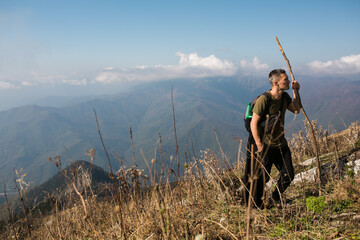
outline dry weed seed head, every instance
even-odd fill
[[[322,126],[318,124],[316,119],[311,123],[315,133],[315,138],[319,147],[320,154],[324,154],[329,153],[334,151],[335,145],[340,148],[342,148],[348,144],[351,137],[351,144],[353,145],[357,136],[354,131],[352,134],[350,129],[357,129],[355,123],[352,123],[349,127],[349,137],[339,133],[329,136],[329,130],[323,130]],[[311,133],[310,126],[308,122],[304,121],[305,130],[305,134],[300,130],[297,134],[293,134],[293,138],[289,141],[289,145],[292,151],[294,159],[302,159],[305,157],[311,157],[315,155],[314,150],[312,146]]]
[[[191,162],[193,163],[186,163],[184,164],[185,174],[186,175],[188,176],[193,175],[193,169],[195,168],[196,164],[196,162]]]
[[[360,136],[360,130],[359,121],[358,121],[351,123],[351,125],[349,127],[349,132],[348,134],[350,139],[353,144],[355,144],[359,138]]]
[[[74,182],[77,189],[81,192],[87,193],[87,190],[91,188],[92,179],[88,169],[84,169],[82,165],[80,165],[73,169],[73,173],[72,179]],[[70,188],[71,190],[71,187]]]
[[[85,170],[82,170],[80,176],[81,185],[86,189],[86,188],[90,188],[91,186],[92,181],[91,178],[89,171]]]
[[[300,130],[297,134],[293,134],[293,138],[289,141],[289,145],[292,151],[292,156],[293,154],[294,159],[300,159],[305,156],[310,156],[312,151],[310,141],[308,138],[304,137],[304,135],[302,131]]]
[[[228,200],[229,193],[221,188],[224,181],[228,187],[227,177],[231,180],[235,179],[230,171],[225,170],[221,158],[210,150],[201,151],[201,157],[188,162],[184,165],[185,175],[180,181],[187,181],[178,188],[167,187],[159,185],[155,188],[140,188],[139,194],[124,194],[121,202],[114,205],[114,201],[102,202],[99,198],[93,201],[83,192],[92,184],[86,167],[77,165],[69,171],[69,181],[75,179],[81,193],[84,198],[83,206],[87,207],[88,219],[82,219],[83,212],[81,202],[74,199],[73,204],[66,204],[72,208],[62,209],[54,213],[54,217],[34,222],[33,229],[42,235],[38,239],[69,239],[84,238],[91,239],[184,239],[184,238],[200,240],[219,234],[223,239],[231,239],[226,235],[219,232],[223,230],[233,231],[235,236],[244,239],[245,233],[243,227],[246,220],[246,210],[236,202]],[[302,211],[306,206],[301,202],[295,202],[280,210],[260,211],[254,210],[251,215],[252,237],[268,239],[270,234],[274,234],[273,238],[280,239],[305,238],[309,236],[315,238],[326,238],[331,233],[321,221],[326,222],[330,220],[325,217],[328,212],[315,218],[306,211]],[[351,124],[348,130],[333,136],[328,136],[330,132],[317,125],[317,121],[313,121],[315,128],[317,140],[322,147],[321,152],[334,151],[335,142],[339,148],[339,152],[349,145],[349,140],[355,143],[359,138],[360,131],[358,122]],[[326,201],[330,206],[336,202],[351,200],[351,208],[358,205],[358,200],[360,196],[359,179],[354,177],[353,182],[346,179],[332,182],[331,191],[324,192]],[[127,168],[123,166],[115,173],[116,180],[117,194],[127,191],[131,193],[134,189],[135,184],[144,182],[148,179],[144,174],[144,170],[133,167]],[[303,158],[311,154],[311,140],[307,137],[306,129],[293,135],[293,139],[289,140],[294,158]],[[309,186],[304,183],[299,191],[289,189],[289,195],[304,195],[304,201],[307,194],[314,191],[311,182]],[[24,183],[25,174],[15,171],[23,188],[28,188]],[[55,166],[60,167],[60,159],[48,158]],[[212,224],[206,224],[203,219],[210,216]],[[195,169],[199,166],[203,169],[196,172],[200,175],[194,177]],[[177,194],[177,189],[186,193],[181,196]],[[281,210],[287,216],[280,220]],[[191,191],[185,192],[187,186],[191,186]],[[358,159],[355,154],[348,159]],[[292,228],[293,224],[298,224],[298,228]],[[184,231],[188,231],[188,236],[184,236]],[[87,155],[96,154],[88,151]],[[339,236],[347,237],[341,232]],[[306,219],[306,225],[301,219]],[[66,197],[67,202],[72,198]],[[144,194],[143,190],[149,191]],[[196,220],[197,225],[193,224]]]
[[[206,239],[204,235],[203,234],[199,234],[195,236],[195,240],[205,240]]]
[[[16,176],[16,182],[18,183],[20,191],[23,192],[27,190],[31,183],[32,182],[27,183],[24,179],[26,176],[26,174],[25,173],[21,174],[23,170],[22,168],[18,171],[19,170],[15,170]]]
[[[54,162],[55,166],[59,168],[60,166],[61,168],[61,159],[59,155],[55,156],[55,161]]]
[[[221,174],[221,169],[220,162],[219,158],[216,157],[214,153],[208,149],[206,150],[200,151],[202,155],[201,154],[201,159],[199,159],[199,162],[203,165],[204,175],[205,177],[210,183],[215,184],[217,183],[216,176]]]
[[[114,213],[119,213],[120,211],[120,206],[118,205],[117,204],[114,208]]]
[[[94,157],[96,152],[97,151],[93,148],[89,149],[91,150],[86,151],[85,156],[87,156]]]

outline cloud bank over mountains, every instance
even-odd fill
[[[254,70],[267,70],[269,69],[269,65],[265,63],[261,63],[258,57],[254,57],[252,62],[249,62],[245,60],[241,60],[240,63],[241,67],[245,69]]]
[[[259,58],[255,56],[251,61],[246,60],[242,60],[238,63],[221,59],[213,55],[205,57],[199,56],[196,52],[188,54],[181,52],[175,54],[179,59],[178,63],[173,65],[155,65],[151,66],[143,65],[127,68],[108,67],[99,72],[89,76],[85,77],[78,73],[54,75],[46,75],[33,71],[29,75],[27,80],[19,82],[12,81],[0,76],[0,89],[10,89],[43,85],[56,85],[60,84],[74,86],[85,86],[93,84],[132,83],[168,80],[178,78],[202,78],[206,77],[263,74],[267,74],[270,69],[269,64],[261,62]],[[360,54],[353,54],[353,55],[341,57],[340,59],[323,62],[319,61],[313,61],[306,65],[306,72],[321,75],[348,75],[360,73]]]
[[[343,74],[347,75],[354,74],[359,74],[360,72],[360,54],[354,55],[353,53],[353,55],[341,57],[340,59],[327,61],[325,62],[318,61],[314,61],[308,64],[309,68],[314,72],[316,73],[327,74],[334,74],[338,75]]]
[[[7,89],[16,88],[16,87],[15,85],[5,81],[0,81],[0,89]]]
[[[176,55],[180,58],[178,64],[172,65],[138,66],[131,68],[118,69],[111,67],[107,68],[95,78],[95,82],[105,83],[120,82],[146,81],[161,80],[179,78],[200,78],[214,76],[233,76],[238,70],[234,63],[226,60],[222,60],[213,55],[206,57],[201,57],[196,53],[185,54],[181,52],[177,52]]]

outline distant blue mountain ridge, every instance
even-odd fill
[[[175,155],[175,145],[171,97],[171,92],[173,87],[175,115],[181,169],[187,158],[200,157],[200,150],[211,149],[218,153],[219,149],[213,130],[215,129],[222,148],[231,161],[236,161],[239,143],[234,138],[246,139],[247,135],[243,122],[243,117],[247,103],[270,87],[266,78],[250,78],[221,77],[202,79],[182,79],[149,83],[140,85],[120,94],[97,97],[85,97],[69,101],[65,99],[58,101],[54,98],[46,107],[43,101],[42,106],[32,105],[15,108],[0,113],[0,176],[4,177],[6,184],[10,189],[13,185],[14,173],[13,169],[22,169],[27,175],[25,180],[37,185],[47,180],[57,172],[56,167],[47,161],[49,157],[60,156],[63,167],[76,160],[89,160],[85,153],[92,148],[96,149],[95,164],[109,171],[108,162],[99,137],[94,112],[96,110],[103,139],[110,157],[112,166],[115,171],[122,166],[131,167],[134,163],[133,154],[131,149],[130,128],[132,128],[136,162],[140,168],[147,169],[145,162],[139,150],[150,164],[155,155],[155,148],[157,156],[155,167],[159,168],[159,138],[161,134],[164,165],[168,168],[175,168],[175,160],[169,156]],[[301,94],[304,107],[309,117],[327,128],[340,130],[352,122],[360,119],[360,77],[351,80],[334,78],[328,79],[304,78],[301,83]],[[303,128],[303,116],[299,114],[294,122],[292,113],[287,116],[288,136]]]

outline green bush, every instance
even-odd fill
[[[316,213],[320,214],[324,209],[326,205],[325,200],[325,198],[323,196],[319,197],[309,196],[311,197],[306,198],[306,206],[308,210],[313,211]]]
[[[278,224],[277,227],[276,225],[274,229],[273,227],[273,232],[268,235],[271,237],[279,237],[283,235],[286,231],[283,225],[284,224]]]

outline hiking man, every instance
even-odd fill
[[[284,135],[284,122],[286,109],[296,114],[300,112],[300,105],[295,93],[301,88],[297,81],[293,81],[291,85],[293,92],[293,100],[285,91],[289,89],[290,82],[284,69],[275,69],[269,73],[269,81],[272,87],[271,90],[258,97],[253,108],[253,113],[250,125],[251,132],[248,141],[248,149],[246,161],[245,173],[243,181],[247,189],[244,192],[245,203],[249,200],[250,183],[252,181],[253,185],[252,190],[252,197],[255,205],[260,208],[264,208],[264,192],[265,184],[269,179],[270,173],[273,163],[279,171],[280,178],[277,183],[277,187],[273,192],[267,207],[271,207],[280,202],[280,196],[290,184],[294,177],[294,171],[291,157],[291,153]],[[251,156],[251,150],[253,150],[253,159]]]

